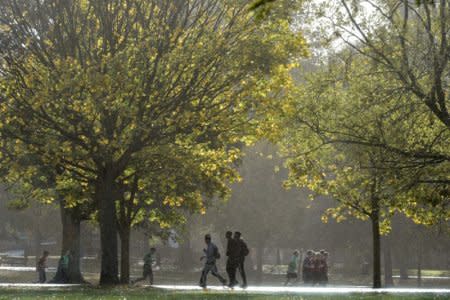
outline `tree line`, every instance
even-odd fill
[[[129,281],[129,238],[131,228],[139,224],[156,224],[163,229],[182,224],[186,212],[204,214],[213,201],[229,196],[229,184],[239,179],[237,169],[244,147],[263,137],[279,145],[289,171],[286,186],[307,187],[313,196],[325,195],[337,200],[338,206],[329,209],[323,218],[332,217],[341,220],[350,216],[371,221],[373,232],[374,287],[380,287],[380,235],[389,230],[390,217],[396,212],[404,213],[418,223],[431,224],[449,221],[449,114],[448,110],[449,6],[446,0],[414,3],[399,0],[371,1],[327,1],[325,9],[311,1],[284,0],[247,2],[238,0],[223,1],[201,0],[81,0],[59,1],[0,0],[0,132],[2,181],[16,196],[16,206],[26,207],[31,200],[60,204],[62,218],[63,252],[70,249],[74,253],[72,282],[82,281],[79,265],[80,221],[93,220],[99,223],[101,239],[101,262],[100,285]],[[308,27],[299,26],[305,13],[313,11],[312,20],[326,19],[319,31],[308,36]],[[297,62],[309,55],[317,61],[308,73],[297,68]],[[120,275],[119,280],[118,236],[121,242]]]

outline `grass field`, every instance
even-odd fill
[[[99,274],[85,272],[85,277],[93,286],[67,288],[55,287],[0,287],[0,300],[7,299],[21,300],[66,299],[70,300],[75,299],[109,300],[150,299],[186,300],[203,299],[220,300],[224,299],[281,300],[323,300],[327,299],[373,300],[384,299],[389,300],[398,299],[402,300],[437,299],[450,299],[450,294],[420,294],[368,293],[353,292],[344,294],[340,293],[312,293],[306,292],[294,293],[290,292],[274,293],[266,293],[257,291],[223,290],[216,290],[212,289],[207,291],[195,290],[191,291],[173,290],[167,290],[138,286],[132,287],[122,286],[109,289],[95,287],[98,281]],[[159,271],[155,273],[156,283],[160,285],[178,283],[196,285],[198,277],[198,272],[183,273],[177,272]],[[13,270],[0,270],[0,284],[15,283],[31,283],[36,281],[36,271],[20,272]],[[424,279],[422,287],[429,288],[450,288],[449,271],[443,271],[425,270],[423,276],[446,276],[446,279]],[[345,277],[334,273],[331,284],[337,287],[342,286],[370,286],[370,276]],[[264,286],[280,287],[284,281],[284,274],[264,274]],[[397,278],[395,287],[406,288],[413,288],[417,286],[417,280],[412,278],[410,280],[401,282]],[[250,285],[257,284],[251,280],[255,276],[250,276]],[[218,284],[211,277],[211,284]],[[51,278],[53,274],[49,272],[47,277]],[[134,277],[140,275],[135,271]]]
[[[387,293],[379,294],[373,293],[359,294],[355,293],[342,295],[342,294],[311,295],[305,294],[300,295],[290,294],[250,294],[245,292],[239,291],[170,291],[151,288],[133,288],[121,287],[108,289],[104,288],[77,288],[63,290],[59,289],[44,289],[46,290],[8,288],[0,290],[0,299],[28,300],[35,299],[43,300],[44,299],[64,299],[71,300],[76,299],[107,300],[151,299],[172,300],[178,299],[191,300],[210,299],[210,300],[233,299],[272,300],[317,300],[334,299],[338,300],[342,299],[383,300],[392,300],[396,299],[407,300],[432,299],[450,299],[450,295],[438,295],[428,294],[414,295],[410,294],[392,295]]]

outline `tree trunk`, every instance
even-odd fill
[[[120,283],[124,284],[128,284],[130,281],[130,230],[129,228],[125,228],[120,231],[121,252],[120,269]]]
[[[378,211],[374,211],[371,216],[372,226],[373,251],[373,288],[381,288],[381,261],[380,240],[379,217]]]
[[[65,208],[65,201],[60,201],[60,207],[62,226],[62,242],[61,255],[65,255],[69,250],[71,253],[71,257],[69,261],[68,276],[68,283],[83,283],[85,282],[81,273],[80,265],[81,227],[81,220],[78,212],[76,208]],[[63,283],[63,277],[58,267],[58,270],[51,282],[58,283]]]
[[[100,285],[119,284],[118,271],[118,242],[117,231],[116,212],[114,186],[114,181],[111,176],[106,172],[104,180],[98,180],[96,188],[96,199],[99,206],[99,219],[101,242],[101,262]]]
[[[192,265],[192,258],[193,256],[191,250],[191,244],[189,231],[187,231],[187,232],[184,236],[184,238],[179,248],[179,261],[180,269],[185,272],[189,271],[191,269]]]
[[[401,252],[400,252],[398,260],[399,262],[399,266],[400,278],[401,280],[405,280],[409,279],[408,270],[408,266],[407,261],[408,255],[405,254],[407,253]]]
[[[417,255],[417,286],[420,287],[421,287],[422,283],[422,245],[420,237],[418,238]]]
[[[277,248],[276,257],[276,265],[281,265],[282,262],[280,261],[282,261],[281,256],[281,252],[280,248]]]
[[[264,244],[263,242],[259,242],[258,244],[257,251],[257,277],[257,282],[260,283],[262,282],[263,272],[263,260],[264,248]]]
[[[35,224],[34,233],[34,251],[36,260],[36,264],[42,254],[43,249],[42,251],[41,245],[42,235],[40,229],[39,222],[39,220],[37,224]]]
[[[390,236],[386,236],[384,239],[383,251],[384,261],[384,271],[385,285],[386,287],[393,286],[394,284],[392,275],[392,262],[391,251]]]

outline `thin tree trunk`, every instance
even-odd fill
[[[192,257],[190,241],[190,236],[189,231],[187,231],[181,244],[179,248],[180,252],[179,251],[180,269],[183,271],[189,271],[192,266]]]
[[[262,282],[263,272],[263,260],[264,248],[264,244],[263,242],[259,242],[258,244],[257,253],[257,282],[260,283]]]
[[[282,262],[281,256],[281,252],[280,248],[277,248],[276,257],[276,265],[281,265],[281,260]]]
[[[418,241],[417,252],[417,286],[420,287],[422,286],[422,245],[420,237],[419,237]]]
[[[34,251],[36,260],[36,264],[42,254],[43,249],[42,251],[41,245],[42,235],[40,229],[39,223],[37,224],[35,224],[34,233]]]
[[[68,283],[83,283],[85,282],[81,273],[80,267],[81,225],[81,220],[76,208],[66,208],[64,201],[60,201],[60,207],[62,226],[62,242],[61,255],[65,255],[69,250],[71,253],[71,257],[69,261],[68,276]],[[63,283],[63,277],[59,269],[58,270],[51,282],[58,283]]]
[[[370,217],[372,224],[372,229],[373,251],[373,288],[381,288],[381,258],[380,235],[380,229],[379,225],[380,213],[379,199],[376,194],[377,190],[377,178],[373,178],[373,183],[371,189],[371,210]]]
[[[384,271],[385,285],[386,287],[394,285],[392,273],[392,264],[391,249],[390,236],[386,236],[384,239],[383,251],[384,261]]]
[[[373,288],[381,288],[381,260],[380,241],[379,218],[378,211],[372,213],[371,217],[372,225],[373,252]]]
[[[129,228],[125,228],[120,231],[121,251],[121,255],[120,282],[123,284],[128,284],[130,281],[130,230]]]
[[[408,271],[408,267],[407,260],[408,255],[402,251],[401,251],[398,258],[399,262],[399,266],[400,278],[401,280],[405,280],[409,279]]]
[[[101,242],[101,262],[100,285],[110,285],[119,283],[118,270],[118,246],[117,227],[116,216],[115,197],[113,181],[110,175],[106,171],[105,179],[98,182],[96,188],[96,199],[99,204],[99,219]]]

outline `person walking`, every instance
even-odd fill
[[[239,263],[240,250],[240,246],[235,239],[233,239],[232,235],[233,235],[231,231],[227,231],[225,236],[227,240],[227,247],[226,254],[227,256],[226,269],[229,279],[229,287],[232,288],[239,283],[237,281],[236,278],[236,273]]]
[[[298,276],[297,269],[298,271],[299,260],[300,252],[297,250],[295,250],[288,265],[287,276],[286,281],[284,285],[287,286],[289,283],[291,279],[297,280]]]
[[[36,270],[38,273],[38,282],[41,283],[45,283],[46,281],[46,276],[47,260],[49,253],[48,251],[44,251],[42,256],[39,259],[36,266]]]
[[[133,281],[132,284],[134,284],[140,281],[146,280],[148,277],[149,281],[149,285],[153,285],[153,281],[154,279],[153,275],[152,266],[155,261],[154,256],[156,252],[156,248],[152,247],[148,253],[144,256],[143,261],[144,259],[143,273],[142,277],[140,277]]]
[[[218,272],[216,264],[216,260],[220,258],[220,254],[218,249],[216,245],[212,243],[210,234],[205,234],[205,241],[206,247],[203,251],[205,255],[200,258],[201,261],[205,259],[205,262],[200,279],[200,284],[199,282],[200,287],[205,288],[207,287],[207,276],[209,272],[214,276],[224,285],[226,285],[226,280]]]
[[[239,246],[238,268],[238,269],[242,279],[242,283],[241,287],[245,289],[247,286],[247,280],[245,270],[245,264],[244,266],[245,261],[245,257],[249,255],[249,250],[246,243],[245,242],[241,237],[241,233],[237,231],[237,232],[234,233],[234,238],[237,242]]]

